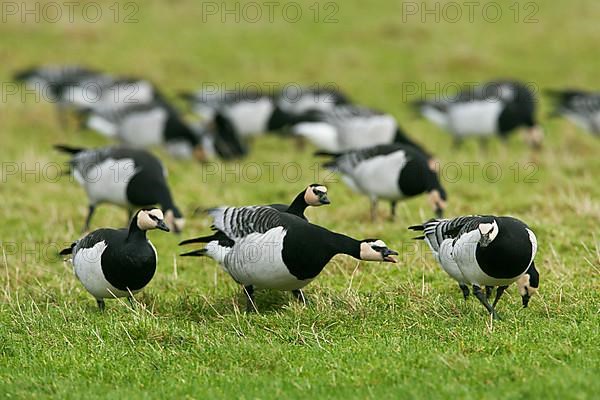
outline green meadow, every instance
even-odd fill
[[[62,2],[3,2],[0,29],[0,162],[2,166],[0,189],[0,396],[12,399],[62,398],[293,399],[593,399],[600,393],[600,156],[600,141],[563,119],[548,119],[551,106],[542,89],[572,87],[597,89],[600,3],[591,0],[530,2],[477,2],[473,9],[451,2],[349,1],[239,2],[203,2],[177,0],[124,3],[81,1],[70,12]],[[465,302],[457,286],[434,261],[423,243],[415,242],[406,227],[434,216],[424,196],[400,203],[396,220],[390,222],[388,206],[381,202],[377,222],[369,221],[369,199],[351,192],[337,176],[321,169],[310,145],[299,151],[293,140],[271,134],[254,139],[250,155],[244,161],[203,164],[173,159],[161,148],[151,149],[165,162],[176,201],[188,218],[182,236],[155,231],[148,234],[160,254],[157,273],[132,310],[126,301],[108,300],[105,313],[99,313],[94,300],[82,287],[57,251],[79,237],[87,210],[85,191],[70,177],[57,175],[68,159],[51,148],[57,143],[91,147],[112,143],[94,132],[59,126],[54,105],[14,85],[11,74],[20,69],[41,64],[82,64],[115,74],[150,78],[181,110],[187,110],[175,93],[208,85],[229,89],[282,87],[288,84],[335,84],[357,102],[395,114],[407,133],[430,149],[441,162],[442,180],[449,197],[447,216],[481,213],[516,216],[529,224],[540,242],[536,262],[541,275],[539,293],[525,310],[513,286],[497,307],[504,320],[492,321],[474,297]],[[305,291],[311,302],[306,308],[297,304],[288,292],[256,291],[258,313],[246,315],[240,288],[212,259],[179,257],[178,241],[210,232],[210,220],[193,210],[212,206],[287,203],[308,184],[320,181],[329,187],[330,206],[307,210],[310,221],[357,238],[378,237],[400,252],[398,264],[365,263],[338,255]],[[476,139],[455,150],[450,136],[414,113],[408,102],[455,90],[458,85],[506,77],[517,78],[531,84],[540,98],[538,115],[546,135],[542,151],[528,150],[517,131],[506,144],[494,139],[484,151]],[[107,204],[99,208],[91,227],[126,226],[127,212]]]

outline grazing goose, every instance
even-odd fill
[[[290,205],[280,204],[272,204],[269,206],[281,212],[286,212],[292,214],[305,220],[307,220],[304,214],[305,211],[308,206],[312,206],[316,207],[329,204],[331,204],[327,196],[327,187],[320,184],[311,184],[303,191],[298,194]]]
[[[95,297],[100,311],[104,311],[106,298],[128,297],[131,303],[133,295],[143,289],[151,280],[155,273],[157,262],[157,251],[145,235],[148,230],[157,229],[170,231],[163,219],[163,212],[158,209],[145,209],[137,212],[132,220],[128,229],[99,229],[74,242],[70,247],[62,250],[61,255],[72,255],[72,262],[75,274],[89,293]]]
[[[535,115],[537,102],[535,95],[525,84],[515,81],[494,81],[466,89],[451,99],[436,101],[424,101],[415,103],[422,115],[433,123],[450,132],[454,136],[455,145],[459,145],[465,137],[476,136],[484,138],[498,135],[504,139],[515,129],[522,126],[527,128],[526,142],[533,147],[540,147],[543,139],[543,132],[537,123]]]
[[[87,127],[104,135],[118,138],[121,142],[132,147],[143,148],[156,145],[164,145],[169,153],[178,158],[189,158],[193,156],[202,162],[205,157],[201,144],[200,134],[184,121],[177,111],[172,107],[157,93],[155,99],[149,103],[129,104],[101,110],[88,110],[86,117],[86,123]]]
[[[301,289],[316,278],[330,260],[337,254],[346,254],[360,260],[394,262],[395,251],[390,250],[381,240],[369,239],[360,241],[344,235],[333,232],[285,212],[280,212],[270,207],[251,206],[238,208],[222,207],[209,210],[209,214],[213,219],[213,228],[216,232],[212,235],[183,241],[180,245],[195,243],[207,243],[205,248],[182,254],[182,256],[208,256],[220,263],[236,282],[244,286],[247,299],[247,311],[254,309],[253,288],[265,288],[292,291],[297,299],[306,301]]]
[[[147,151],[122,147],[108,147],[93,149],[76,148],[63,145],[56,145],[55,149],[72,155],[72,159],[69,161],[71,172],[79,184],[83,186],[87,194],[89,202],[89,212],[84,225],[83,231],[87,231],[93,214],[98,204],[103,203],[109,203],[132,209],[156,205],[160,205],[164,213],[167,225],[176,233],[180,232],[183,228],[185,221],[179,209],[174,202],[166,180],[167,172],[163,165],[157,158]]]
[[[107,110],[115,110],[121,108],[125,108],[130,105],[143,104],[151,103],[156,97],[156,89],[150,82],[142,79],[126,78],[118,78],[107,75],[100,75],[81,80],[69,86],[63,87],[63,92],[60,96],[68,102],[73,104],[78,110],[85,111],[94,110],[100,112]],[[108,135],[112,132],[101,132]]]
[[[447,198],[446,193],[439,180],[437,173],[430,168],[427,157],[414,147],[402,144],[386,144],[338,154],[330,154],[335,158],[324,164],[325,167],[342,174],[343,181],[354,191],[368,196],[371,200],[371,219],[376,220],[376,208],[378,199],[391,200],[391,218],[395,218],[395,209],[397,201],[424,193],[428,193],[429,200],[437,216],[441,217],[446,205]],[[327,153],[316,153],[323,155]]]
[[[378,145],[394,143],[401,143],[410,145],[418,149],[430,159],[430,156],[422,147],[412,141],[400,128],[396,120],[392,115],[355,105],[339,105],[329,111],[321,112],[317,115],[316,122],[303,122],[295,125],[292,130],[294,134],[307,138],[320,150],[331,153],[338,153],[366,148]]]
[[[447,220],[431,220],[421,225],[412,226],[408,229],[424,232],[424,236],[417,238],[425,240],[431,249],[436,259],[447,273],[458,282],[465,298],[469,295],[468,285],[472,285],[473,293],[494,318],[498,318],[495,307],[506,288],[515,281],[522,299],[523,306],[527,307],[530,298],[539,288],[539,275],[534,263],[537,247],[536,235],[521,221],[512,217],[482,216],[466,216]],[[484,287],[498,287],[494,303],[490,306],[487,296],[480,290]]]
[[[552,116],[557,116],[562,115],[583,129],[599,137],[600,137],[600,93],[596,93],[578,90],[551,90],[546,92],[553,98],[555,105],[555,109]]]

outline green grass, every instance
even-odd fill
[[[563,121],[542,119],[548,139],[542,152],[533,155],[515,134],[506,147],[494,141],[485,155],[474,142],[455,152],[446,133],[415,117],[404,103],[403,82],[410,82],[434,91],[436,82],[473,82],[501,76],[517,77],[543,87],[581,86],[597,89],[597,56],[589,46],[600,39],[597,23],[600,7],[596,1],[542,2],[535,24],[515,24],[509,16],[492,25],[477,17],[474,22],[422,24],[417,16],[403,23],[401,3],[340,1],[336,24],[315,24],[308,13],[309,1],[301,3],[307,16],[294,25],[276,17],[274,23],[221,23],[217,16],[202,23],[201,2],[142,2],[134,24],[92,23],[23,24],[11,17],[0,25],[0,80],[8,85],[12,71],[32,64],[78,62],[112,72],[150,77],[172,97],[176,90],[198,87],[202,82],[237,83],[335,82],[359,102],[390,111],[399,117],[407,131],[435,152],[444,165],[454,161],[463,167],[463,176],[455,182],[444,180],[450,199],[448,214],[488,213],[516,215],[536,231],[539,243],[537,262],[541,275],[541,291],[524,311],[513,287],[498,307],[505,320],[492,323],[476,301],[463,302],[459,290],[405,228],[432,216],[423,197],[402,203],[396,223],[388,222],[383,204],[379,223],[368,222],[368,200],[351,193],[336,177],[315,171],[310,149],[301,154],[286,140],[270,136],[256,141],[247,163],[277,162],[271,180],[267,169],[256,183],[242,178],[255,176],[245,163],[226,166],[240,173],[208,175],[200,164],[171,160],[158,148],[169,169],[176,200],[187,214],[197,207],[287,202],[308,182],[327,181],[333,205],[308,212],[311,221],[356,237],[380,237],[402,253],[398,265],[363,263],[339,255],[306,290],[312,304],[302,309],[285,293],[257,292],[258,315],[245,315],[238,286],[210,259],[178,259],[177,236],[154,232],[150,236],[161,256],[156,277],[138,298],[140,305],[134,312],[120,301],[107,301],[107,313],[98,314],[95,303],[73,276],[69,265],[56,256],[57,248],[77,238],[87,209],[83,190],[65,177],[55,182],[49,163],[63,163],[66,158],[50,149],[57,142],[91,146],[107,141],[89,132],[59,129],[51,103],[22,102],[18,95],[7,96],[0,105],[2,181],[0,185],[2,259],[0,265],[0,393],[9,398],[419,398],[515,398],[588,399],[600,393],[599,308],[600,142]],[[464,162],[497,163],[504,173],[497,183],[486,182],[479,166],[471,182]],[[124,225],[126,213],[110,205],[98,210],[93,227]],[[199,216],[190,218],[184,237],[207,233],[210,222]],[[303,175],[296,181],[283,179],[286,163],[298,163]],[[532,161],[538,168],[533,182],[526,182],[523,168]],[[510,167],[517,161],[522,171],[516,182]],[[550,110],[544,100],[541,115]]]

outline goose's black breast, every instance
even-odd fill
[[[488,275],[495,278],[504,279],[508,279],[517,277],[527,270],[530,263],[533,249],[525,224],[513,218],[502,218],[497,220],[499,225],[499,233],[496,239],[486,247],[478,246],[476,253],[476,259],[481,269]]]
[[[153,247],[145,240],[140,240],[128,242],[124,242],[123,239],[112,238],[107,241],[107,247],[102,256],[101,260],[103,273],[108,282],[118,289],[123,290],[138,290],[146,286],[154,276],[156,269],[156,257]]]
[[[322,228],[312,225],[301,219],[292,215],[288,215],[284,219],[296,222],[286,227],[287,231],[283,241],[282,257],[286,266],[292,275],[301,280],[314,278],[320,273],[333,256],[325,237],[320,230]]]

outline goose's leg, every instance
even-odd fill
[[[297,300],[301,303],[306,306],[308,303],[308,301],[304,293],[301,289],[295,289],[297,290],[292,290],[292,293]]]
[[[246,312],[248,313],[257,311],[256,308],[254,300],[254,287],[251,285],[246,285],[248,286],[244,286],[244,291],[246,298],[247,301],[246,306]]]
[[[130,305],[132,309],[133,309],[137,308],[135,306],[135,300],[132,295],[131,295],[127,297]]]
[[[459,286],[463,294],[464,300],[467,300],[470,293],[468,286],[463,283],[459,283]]]
[[[495,308],[496,305],[500,299],[505,290],[509,287],[507,286],[499,286],[497,289],[496,296],[492,306]]]
[[[395,220],[396,214],[396,208],[397,202],[396,200],[392,200],[390,203],[391,219],[393,221]]]
[[[499,319],[499,318],[493,307],[489,303],[480,287],[476,285],[473,285],[473,293],[477,298],[493,317],[493,319]]]
[[[486,300],[487,298],[488,302],[490,298],[491,298],[494,286],[486,286],[485,289]]]
[[[94,211],[96,206],[94,204],[90,204],[88,210],[88,214],[86,218],[84,226],[82,232],[84,233],[88,231]]]
[[[105,303],[103,299],[95,299],[97,300],[97,304],[100,312],[103,312],[105,309]]]
[[[370,210],[371,218],[371,222],[375,222],[376,221],[377,213],[377,199],[376,197],[372,197],[371,199]]]

